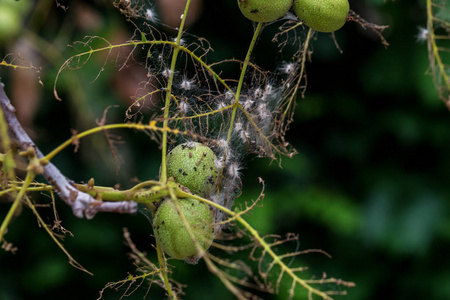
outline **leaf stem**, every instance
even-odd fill
[[[160,268],[160,272],[167,290],[168,296],[169,294],[169,299],[177,299],[177,298],[172,289],[167,275],[167,266],[166,261],[164,256],[163,258],[163,252],[158,242],[156,242],[157,250],[157,255]]]
[[[0,109],[0,138],[2,141],[2,147],[4,152],[5,150],[5,155],[3,156],[2,163],[4,170],[3,170],[5,174],[7,174],[9,180],[14,180],[15,178],[15,174],[14,170],[15,164],[12,152],[10,145],[10,139],[8,133],[8,126],[6,125],[6,121],[4,117],[3,111]]]
[[[227,140],[230,141],[233,128],[234,122],[236,116],[236,112],[238,108],[239,101],[240,95],[242,88],[247,67],[250,61],[250,58],[253,52],[253,50],[257,40],[262,28],[263,24],[262,22],[259,22],[256,27],[244,61],[243,64],[238,84],[235,96],[235,101],[233,105],[233,109],[228,134]]]
[[[187,0],[184,12],[181,19],[181,23],[178,29],[178,34],[175,43],[170,69],[168,82],[166,88],[166,94],[164,112],[164,116],[163,127],[164,129],[168,128],[169,114],[172,95],[172,91],[173,81],[178,54],[180,50],[181,37],[183,31],[186,18],[190,4],[191,0]],[[167,152],[168,132],[163,130],[162,143],[162,158],[160,180],[162,182],[166,182],[167,180],[166,158]]]
[[[300,84],[304,76],[304,72],[305,68],[307,54],[309,46],[309,42],[310,42],[313,30],[313,29],[309,28],[305,42],[303,48],[301,61],[301,65],[299,77],[294,89],[290,97],[289,96],[289,101],[284,112],[284,114],[285,118],[291,108],[291,106],[295,97],[297,96],[297,92],[300,86]]]
[[[187,131],[181,131],[177,129],[164,128],[156,126],[156,121],[152,121],[148,124],[136,123],[121,123],[105,125],[99,126],[85,131],[78,134],[67,140],[52,151],[48,154],[40,159],[42,164],[48,163],[50,160],[65,148],[69,146],[78,139],[80,139],[92,134],[104,131],[104,130],[119,129],[123,128],[128,129],[133,129],[142,131],[147,130],[162,132],[172,132],[173,134],[177,134],[188,135]]]
[[[181,38],[186,18],[189,8],[191,0],[187,0],[184,12],[181,18],[181,23],[178,29],[178,34],[176,39],[170,68],[169,77],[168,83],[166,87],[166,95],[164,113],[163,129],[164,128],[162,139],[162,160],[161,167],[160,182],[166,183],[167,179],[166,154],[167,156],[168,129],[167,131],[168,127],[170,105],[172,97],[172,92],[173,81],[177,59],[180,48]],[[164,279],[164,284],[166,287],[170,299],[176,299],[176,295],[173,293],[167,274],[167,266],[165,258],[163,256],[162,250],[158,242],[156,240],[157,248],[157,252],[158,260],[161,270],[162,275]]]
[[[434,31],[434,25],[433,21],[441,21],[433,16],[433,4],[431,0],[427,0],[427,19],[428,41],[428,50],[430,53],[429,58],[430,62],[430,66],[433,72],[434,81],[442,101],[450,108],[450,98],[446,97],[443,91],[448,92],[450,89],[450,83],[449,78],[447,74],[439,52],[439,47],[437,46],[436,39]],[[435,71],[436,66],[437,64],[438,72]],[[439,85],[442,79],[442,86]]]
[[[7,228],[13,217],[17,209],[20,207],[21,201],[25,193],[27,188],[31,183],[36,175],[30,170],[26,173],[26,177],[21,188],[7,214],[0,227],[0,241],[2,240],[4,235],[6,232]]]
[[[52,239],[64,253],[68,258],[69,259],[69,263],[76,268],[90,275],[94,274],[90,272],[74,259],[64,247],[61,242],[57,239],[55,235],[49,227],[43,220],[36,209],[35,205],[33,204],[27,195],[25,195],[25,199],[28,205],[31,209],[40,223]]]
[[[303,287],[311,293],[319,296],[326,300],[333,300],[326,293],[316,289],[309,285],[308,282],[302,279],[295,274],[295,270],[292,269],[288,266],[282,261],[282,257],[277,255],[272,249],[270,245],[259,235],[258,231],[253,228],[245,219],[243,219],[239,213],[236,213],[229,209],[211,201],[200,197],[195,195],[191,195],[184,192],[180,190],[175,190],[176,195],[179,197],[188,197],[193,198],[208,204],[221,210],[227,214],[231,216],[243,226],[245,227],[247,231],[251,234],[258,244],[263,248],[264,252],[268,254],[273,259],[275,263],[279,265],[282,271],[287,274],[297,283]]]

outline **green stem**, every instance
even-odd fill
[[[48,162],[55,156],[65,148],[71,145],[76,139],[80,139],[94,133],[100,132],[104,130],[123,128],[131,128],[135,127],[136,124],[128,123],[122,123],[120,124],[113,124],[101,126],[90,129],[78,134],[75,136],[69,139],[46,155],[45,157],[41,158],[41,162],[45,164],[47,162]]]
[[[307,54],[309,46],[309,42],[310,42],[313,31],[313,29],[309,28],[305,42],[303,48],[302,56],[301,61],[301,67],[299,76],[295,87],[289,99],[289,101],[284,112],[284,114],[285,118],[291,108],[291,106],[294,100],[297,96],[297,92],[300,86],[300,84],[303,78],[305,69]]]
[[[94,275],[92,273],[87,270],[79,263],[74,259],[64,247],[62,244],[57,238],[50,228],[44,221],[37,211],[35,206],[31,201],[28,196],[24,196],[25,200],[27,201],[28,205],[31,209],[42,226],[46,231],[52,239],[65,254],[69,259],[70,264],[77,268],[78,269],[87,273],[90,275]]]
[[[163,278],[164,284],[166,286],[167,292],[169,296],[169,299],[177,299],[176,295],[174,294],[169,281],[167,274],[167,267],[165,258],[163,256],[163,252],[158,242],[156,242],[157,248],[157,253],[158,261],[160,266],[161,274]]]
[[[2,240],[7,228],[13,217],[18,208],[20,207],[21,201],[28,187],[32,182],[35,176],[35,174],[30,171],[28,171],[25,179],[22,186],[13,203],[5,218],[2,223],[0,227],[0,241]]]
[[[287,274],[297,283],[303,287],[311,293],[319,296],[326,300],[332,300],[332,298],[325,293],[316,289],[312,287],[304,280],[299,277],[295,273],[295,271],[288,266],[282,261],[282,257],[277,255],[272,249],[270,245],[259,235],[258,231],[253,228],[246,220],[242,218],[240,214],[234,212],[229,209],[211,201],[200,197],[195,195],[191,195],[184,192],[176,188],[175,193],[177,197],[188,197],[193,198],[208,204],[221,210],[232,217],[243,226],[244,226],[253,237],[259,245],[263,248],[264,252],[268,254],[273,259],[275,263],[279,265],[283,272]]]
[[[2,109],[0,109],[0,137],[2,144],[3,151],[5,151],[5,155],[3,155],[2,159],[2,163],[4,170],[4,171],[7,175],[8,179],[11,181],[15,180],[15,171],[14,173],[15,164],[13,154],[10,145],[11,144],[10,139],[8,133],[8,128]]]
[[[172,96],[171,92],[173,84],[173,79],[178,55],[180,48],[181,38],[186,18],[190,4],[191,0],[187,0],[184,11],[179,28],[170,68],[169,77],[168,83],[166,89],[166,94],[164,115],[162,143],[162,154],[161,173],[160,182],[166,183],[167,179],[166,159],[168,136],[168,130],[166,130],[168,127],[170,104]],[[167,274],[167,267],[165,258],[163,257],[162,250],[160,246],[157,241],[157,252],[158,260],[161,270],[162,275],[164,279],[164,283],[166,287],[170,299],[176,299],[176,295],[173,293]]]
[[[238,85],[235,96],[235,102],[233,108],[231,119],[227,140],[230,141],[237,109],[238,109],[239,100],[246,72],[246,70],[250,61],[250,58],[257,40],[259,35],[260,34],[263,23],[261,21],[257,26],[255,30],[250,44],[244,61],[243,64],[239,80]]]
[[[171,63],[168,82],[166,89],[166,94],[164,112],[164,118],[163,127],[165,130],[168,126],[169,116],[169,111],[172,94],[171,92],[173,84],[173,79],[177,60],[180,49],[181,38],[184,27],[184,25],[188,11],[191,0],[188,0],[186,4],[184,12],[182,17],[180,26],[178,30],[178,34],[176,40],[176,45],[175,45]],[[167,182],[166,156],[167,152],[167,140],[168,132],[164,130],[162,138],[162,158],[161,169],[160,182]]]
[[[45,186],[39,187],[29,187],[27,188],[27,192],[36,192],[49,191],[53,191],[53,187],[49,185]],[[14,186],[12,186],[4,190],[0,191],[0,196],[2,196],[6,194],[16,192],[14,191],[20,190],[20,187]]]
[[[74,55],[67,59],[62,65],[58,71],[57,75],[55,79],[54,88],[54,93],[57,99],[61,100],[57,95],[56,86],[60,76],[63,70],[67,69],[71,62],[75,60],[79,60],[83,56],[88,56],[105,51],[110,51],[124,47],[132,46],[136,48],[143,45],[167,45],[177,47],[182,51],[189,55],[192,59],[196,61],[203,67],[219,82],[229,91],[232,92],[231,88],[228,85],[220,75],[218,74],[196,54],[187,48],[178,44],[172,41],[153,40],[151,41],[132,41],[125,43],[118,44],[94,49]],[[20,66],[11,64],[1,60],[0,65],[16,68],[20,68],[29,69],[29,67]]]
[[[155,185],[148,189],[141,189],[137,190],[135,186],[134,188],[127,190],[117,190],[113,188],[107,187],[95,186],[91,187],[87,185],[83,184],[74,184],[75,187],[80,191],[88,194],[95,198],[100,199],[103,201],[132,201],[143,204],[150,205],[161,200],[169,195],[168,190],[170,186],[176,187],[178,185],[173,182],[168,182],[168,185]]]
[[[100,132],[105,130],[118,129],[122,128],[139,130],[143,131],[144,130],[157,131],[162,133],[167,132],[171,132],[174,134],[180,134],[187,135],[187,132],[176,129],[172,130],[169,128],[156,127],[156,121],[152,121],[148,124],[136,123],[124,123],[104,125],[87,130],[74,136],[63,143],[48,154],[44,157],[40,159],[41,164],[45,165],[55,156],[65,148],[71,145],[75,141],[79,139],[83,138],[89,135]]]
[[[450,90],[450,83],[449,78],[446,72],[444,63],[443,63],[439,52],[439,48],[437,45],[434,31],[434,27],[433,20],[435,20],[433,13],[433,4],[431,0],[427,0],[427,28],[429,37],[428,40],[430,50],[432,53],[431,57],[435,60],[435,64],[433,61],[430,61],[430,65],[432,66],[436,64],[439,70],[440,77],[441,75],[443,84],[447,90]],[[438,85],[439,80],[434,72],[435,81]],[[431,68],[434,69],[434,67]]]

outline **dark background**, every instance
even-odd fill
[[[312,60],[307,66],[308,85],[304,100],[299,96],[295,119],[286,139],[300,152],[292,158],[283,158],[281,165],[249,155],[243,161],[243,194],[237,201],[241,203],[257,198],[261,190],[257,177],[263,178],[266,185],[264,205],[253,210],[246,218],[262,235],[273,233],[283,235],[290,232],[299,233],[299,243],[287,244],[286,251],[321,249],[332,255],[332,260],[320,254],[301,255],[296,263],[310,267],[302,278],[321,278],[322,274],[357,283],[342,299],[450,299],[450,264],[448,260],[450,233],[449,204],[450,190],[450,114],[440,101],[428,73],[428,56],[426,43],[417,40],[418,26],[426,26],[425,1],[367,1],[350,1],[351,8],[368,21],[389,26],[384,35],[390,45],[386,49],[375,35],[351,21],[335,34],[343,54],[339,52],[328,34],[319,33],[312,45]],[[3,55],[20,52],[17,45],[24,42],[32,45],[22,56],[42,68],[40,75],[44,86],[39,86],[37,76],[33,71],[19,72],[1,66],[0,75],[7,92],[19,110],[24,110],[22,121],[45,154],[71,136],[71,129],[84,130],[94,126],[108,105],[120,105],[108,111],[108,122],[122,122],[127,103],[143,78],[140,64],[119,72],[116,64],[108,62],[104,73],[91,84],[104,61],[103,57],[94,57],[80,70],[63,72],[57,88],[63,102],[54,99],[52,88],[57,71],[64,61],[74,53],[67,45],[88,35],[99,35],[114,43],[130,38],[134,28],[108,1],[74,1],[61,4],[70,6],[66,13],[52,1],[41,1],[22,12],[23,32],[0,44]],[[90,276],[70,266],[66,257],[37,223],[31,211],[26,208],[10,225],[6,239],[19,248],[16,254],[0,251],[0,299],[96,299],[105,284],[123,279],[135,271],[123,238],[122,227],[128,228],[138,248],[149,253],[149,258],[156,261],[152,245],[151,226],[142,215],[99,214],[93,220],[77,219],[58,198],[56,204],[61,222],[75,237],[65,236],[64,245],[71,255],[95,276]],[[160,161],[158,145],[141,132],[117,131],[123,142],[117,145],[122,161],[119,172],[101,135],[83,139],[79,153],[66,148],[53,162],[71,179],[83,183],[93,176],[98,184],[108,186],[120,183],[124,189],[132,186],[135,179],[157,179]],[[241,15],[234,0],[205,1],[202,14],[188,29],[189,33],[207,38],[214,49],[208,62],[232,58],[243,59],[252,34],[252,24]],[[184,299],[234,299],[201,262],[196,266],[171,261],[175,267],[173,277],[186,286]],[[281,62],[267,54],[273,45],[262,40],[257,46],[254,61],[270,70],[276,69]],[[107,290],[102,299],[117,299],[127,291],[124,285],[117,290]],[[144,282],[128,299],[142,299],[148,290]],[[160,287],[152,286],[147,299],[163,299]],[[45,221],[51,222],[53,218],[50,208],[40,208]],[[20,103],[16,85],[30,92]],[[278,296],[259,294],[266,299],[286,299],[286,289]],[[0,208],[0,218],[5,216],[10,205],[2,201]],[[33,200],[49,203],[48,197],[32,194]],[[307,299],[299,287],[295,299]],[[276,22],[265,29],[268,34],[278,27]],[[325,288],[340,290],[345,288],[326,284]],[[172,31],[160,26],[161,30],[172,36]],[[247,252],[236,255],[246,261]],[[145,110],[146,118],[153,113]]]

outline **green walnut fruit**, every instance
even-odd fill
[[[167,177],[174,177],[176,182],[188,188],[193,193],[204,197],[208,197],[213,192],[217,182],[218,176],[218,171],[215,162],[217,158],[213,151],[208,147],[200,143],[194,142],[189,142],[176,146],[167,156]]]
[[[214,220],[213,214],[208,204],[189,198],[187,199],[172,200],[168,199],[162,201],[156,212],[153,221],[154,232],[156,239],[164,252],[173,258],[177,259],[184,260],[199,256],[203,253],[198,253],[195,243],[192,239],[176,208],[175,200],[178,202],[180,210],[183,214],[189,224],[193,234],[196,240],[205,251],[211,246],[214,236],[213,228]]]
[[[256,22],[270,22],[278,19],[285,15],[288,11],[292,5],[293,0],[238,0],[238,5],[243,15],[249,19]]]
[[[349,4],[348,0],[295,0],[294,5],[294,11],[299,18],[308,26],[313,29],[320,32],[332,32],[338,30],[345,24],[347,16],[349,12]]]
[[[24,24],[24,16],[28,13],[32,6],[34,1],[32,0],[22,0],[18,1],[12,0],[0,0],[0,42],[6,42],[18,37],[21,31]]]
[[[13,8],[4,4],[0,4],[0,42],[7,41],[16,37],[20,33],[22,26],[22,19],[19,13]]]

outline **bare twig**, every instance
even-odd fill
[[[137,213],[137,203],[131,201],[109,202],[98,201],[88,194],[78,190],[73,186],[73,182],[64,176],[54,164],[50,163],[44,166],[44,171],[43,175],[48,183],[52,186],[62,200],[68,205],[72,207],[74,215],[80,218],[86,217],[88,219],[92,219],[97,212]],[[25,131],[17,119],[15,113],[15,109],[6,95],[3,88],[5,86],[0,81],[0,104],[9,128],[10,135],[15,138],[17,143],[21,150],[25,151],[30,147],[34,148],[38,158],[45,157],[37,147]]]
[[[390,26],[384,25],[378,25],[367,21],[361,17],[352,10],[351,9],[347,18],[347,21],[354,21],[360,24],[360,25],[364,30],[368,29],[375,33],[380,39],[382,44],[386,47],[390,46],[389,45],[389,44],[382,34],[384,30],[388,28]]]

